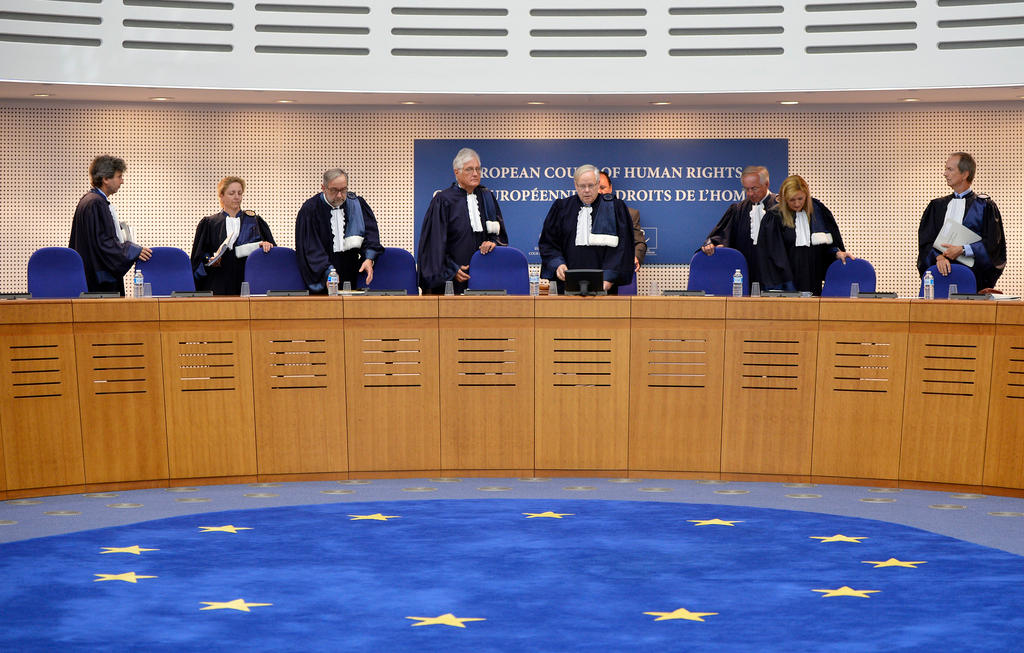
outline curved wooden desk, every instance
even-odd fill
[[[132,300],[19,300],[0,302],[3,389],[0,401],[0,498],[137,487],[270,480],[396,476],[572,475],[790,480],[956,488],[1024,495],[1024,303],[830,299],[422,297],[136,299]]]

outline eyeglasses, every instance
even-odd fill
[[[481,173],[482,169],[481,167],[463,167],[462,172],[470,174],[474,174]]]

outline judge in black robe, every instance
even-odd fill
[[[349,282],[355,289],[361,269],[367,276],[367,286],[372,282],[374,264],[385,252],[379,241],[378,225],[372,210],[363,198],[347,191],[347,175],[344,181],[345,191],[332,194],[337,204],[331,204],[325,195],[331,192],[325,184],[324,191],[305,201],[297,215],[295,229],[296,252],[300,273],[308,289],[314,294],[326,294],[326,277],[329,267],[333,266],[338,273],[340,283]],[[341,174],[326,182],[332,186],[342,184]]]
[[[761,224],[765,214],[777,204],[779,198],[769,190],[769,179],[767,170],[759,166],[753,166],[744,169],[741,179],[747,198],[742,202],[732,204],[708,236],[702,248],[704,254],[713,255],[715,246],[729,247],[742,253],[746,259],[750,282],[761,282],[758,254]]]
[[[225,177],[218,185],[218,192],[223,210],[218,213],[205,217],[197,225],[191,253],[191,263],[197,291],[212,290],[215,295],[239,295],[248,255],[258,248],[268,251],[276,244],[267,223],[253,211],[241,211],[240,206],[245,186],[244,181],[236,177]],[[223,244],[227,248],[218,260],[210,265],[209,260],[217,254]],[[230,226],[232,234],[237,225],[237,234],[233,239],[228,238]]]
[[[470,148],[462,148],[453,162],[456,180],[449,188],[439,191],[434,195],[423,219],[417,253],[418,282],[424,294],[443,294],[447,281],[452,281],[455,294],[462,294],[468,285],[468,266],[473,255],[477,250],[486,255],[496,246],[508,245],[508,237],[497,199],[491,191],[480,184],[481,174],[479,156]]]
[[[975,171],[975,161],[967,153],[955,153],[948,158],[945,174],[947,182],[955,192],[950,195],[932,200],[924,211],[919,228],[919,252],[917,266],[921,275],[932,265],[939,265],[941,269],[947,261],[955,260],[962,254],[973,258],[971,269],[976,278],[977,290],[993,288],[1001,275],[1006,263],[1006,246],[1001,215],[994,201],[987,195],[975,193],[970,187]],[[946,255],[934,248],[935,242],[947,216],[980,236],[980,240],[961,246],[946,248]]]
[[[598,190],[598,170],[590,165],[578,168],[575,177],[577,193],[570,197],[556,200],[550,208],[544,222],[537,246],[542,259],[541,278],[558,279],[558,293],[564,295],[564,270],[569,269],[603,269],[604,285],[609,294],[617,294],[617,286],[631,283],[634,270],[634,241],[632,223],[626,204],[612,195],[599,195]],[[589,207],[590,211],[580,211]]]
[[[766,214],[762,222],[758,246],[761,282],[765,290],[778,290],[808,292],[815,296],[820,296],[828,267],[836,260],[855,259],[846,252],[839,229],[832,213],[819,201],[811,197],[806,182],[796,174],[785,180],[780,188],[779,203]]]
[[[125,168],[124,161],[120,158],[104,155],[95,159],[89,167],[93,188],[80,199],[75,211],[68,246],[78,252],[82,259],[89,292],[115,292],[125,296],[123,278],[137,259],[148,260],[151,251],[127,239],[111,208],[108,196],[117,192],[121,185]]]

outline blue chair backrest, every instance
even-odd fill
[[[637,296],[637,279],[636,272],[634,272],[632,280],[630,284],[624,285],[620,285],[618,288],[618,293],[620,296],[629,295]]]
[[[369,287],[365,282],[365,277],[361,275],[358,284],[358,288],[368,288],[372,290],[393,290],[404,289],[408,295],[419,295],[416,270],[415,259],[411,253],[402,248],[386,247],[383,255],[375,260],[373,271],[373,280]]]
[[[742,253],[734,249],[725,247],[717,247],[713,255],[709,256],[700,251],[696,252],[690,261],[689,276],[687,286],[688,290],[704,290],[707,295],[732,296],[733,275],[736,269],[740,270],[743,276],[743,295],[749,295],[749,274],[746,260]]]
[[[153,247],[151,258],[147,261],[137,261],[136,266],[143,273],[144,281],[151,284],[153,296],[169,296],[173,291],[194,292],[195,288],[194,279],[189,256],[181,249],[173,247]]]
[[[875,292],[876,286],[876,274],[872,265],[866,259],[858,259],[854,260],[847,260],[845,266],[842,261],[836,260],[827,269],[821,296],[826,297],[850,297],[851,284],[855,282],[859,284],[859,292]]]
[[[289,247],[275,246],[266,253],[259,247],[247,257],[245,268],[245,281],[249,283],[250,293],[256,295],[266,294],[268,290],[295,290],[299,291],[307,289],[302,279],[298,266],[295,251]]]
[[[27,268],[27,280],[28,292],[35,298],[76,298],[88,289],[82,260],[77,251],[64,247],[47,247],[36,250],[30,257]]]
[[[976,280],[972,270],[966,266],[952,262],[949,276],[944,276],[939,273],[935,264],[927,269],[932,273],[935,282],[934,295],[935,299],[947,299],[949,294],[949,284],[956,284],[958,294],[972,294],[977,291]],[[919,297],[923,297],[923,279],[919,292]]]
[[[470,278],[468,284],[469,290],[493,290],[504,289],[510,295],[530,295],[528,260],[521,250],[507,246],[500,246],[495,248],[485,256],[478,251],[472,255],[469,270]]]

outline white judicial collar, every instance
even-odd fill
[[[585,205],[580,208],[577,218],[576,235],[575,245],[580,246],[590,246],[590,238],[592,231],[592,217],[593,207],[589,205]]]
[[[332,207],[331,212],[331,226],[333,242],[333,251],[338,252],[343,251],[343,246],[346,216],[343,205],[338,207]]]
[[[478,233],[483,231],[483,225],[481,219],[478,199],[475,193],[467,193],[467,205],[472,231]]]
[[[966,206],[966,194],[970,192],[969,188],[961,194],[955,193],[947,206],[945,217],[945,221],[951,221],[962,225]]]
[[[761,221],[765,213],[764,208],[764,202],[768,196],[767,192],[765,196],[759,203],[753,203],[749,213],[750,219],[750,236],[753,244],[756,245],[758,242],[759,230]]]
[[[795,216],[795,229],[796,233],[795,246],[811,246],[810,228],[808,215],[806,211],[798,211]]]
[[[120,224],[115,207],[111,203],[110,205],[108,200],[109,209],[112,216],[113,224],[118,241],[122,244],[126,242],[126,235]]]
[[[225,221],[226,237],[224,243],[229,250],[233,248],[239,234],[241,219],[238,217],[234,217],[228,216],[225,211]]]

